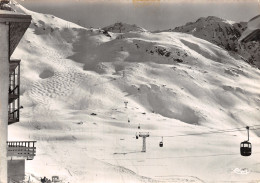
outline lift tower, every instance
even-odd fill
[[[146,138],[149,137],[149,132],[139,132],[139,137],[142,137],[143,139],[143,143],[142,152],[146,152]]]

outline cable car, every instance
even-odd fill
[[[138,139],[139,138],[137,132],[136,135],[136,139]]]
[[[240,154],[243,156],[250,156],[252,152],[252,146],[250,142],[246,141],[242,142],[241,141],[240,148]]]
[[[138,129],[140,129],[140,123],[138,126]]]
[[[243,142],[241,142],[240,147],[240,154],[243,156],[250,156],[252,153],[252,146],[250,142],[249,141],[249,128],[248,126],[246,127],[248,134],[248,140]]]
[[[163,147],[163,138],[162,136],[162,140],[159,144],[159,147]]]

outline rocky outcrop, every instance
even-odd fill
[[[205,18],[201,18],[194,22],[187,23],[186,25],[167,30],[167,31],[187,33],[208,41],[217,45],[229,51],[235,52],[243,57],[245,61],[260,68],[260,46],[258,41],[253,41],[245,43],[243,42],[241,43],[238,41],[242,34],[247,28],[247,22],[243,22],[237,23],[227,20],[212,16],[210,16]]]

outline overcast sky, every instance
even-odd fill
[[[77,0],[68,2],[63,0],[50,1],[42,0],[36,1],[18,1],[26,7],[31,10],[43,13],[52,14],[63,19],[78,23],[86,27],[93,27],[97,28],[107,26],[119,21],[122,22],[138,25],[149,30],[162,30],[186,24],[187,22],[194,21],[201,17],[214,16],[235,21],[247,21],[258,14],[260,14],[260,9],[256,0],[248,1],[231,1],[213,2],[211,0],[194,3],[195,1],[184,2],[180,1],[174,3],[164,2],[142,5],[137,5],[131,2],[125,3],[106,1],[98,2],[100,1],[84,2],[87,0]]]

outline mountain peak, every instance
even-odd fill
[[[201,22],[206,23],[219,23],[228,24],[232,25],[236,23],[236,22],[229,20],[214,16],[210,16],[206,17],[202,17],[198,19],[195,23],[203,23]]]
[[[214,16],[209,16],[207,17],[203,17],[199,18],[196,22],[201,21],[220,21],[224,20],[224,19]]]
[[[134,24],[133,25],[125,23],[119,22],[118,22],[114,24],[103,28],[103,30],[104,30],[115,33],[119,33],[134,32],[144,32],[148,31],[146,30],[145,29]]]

